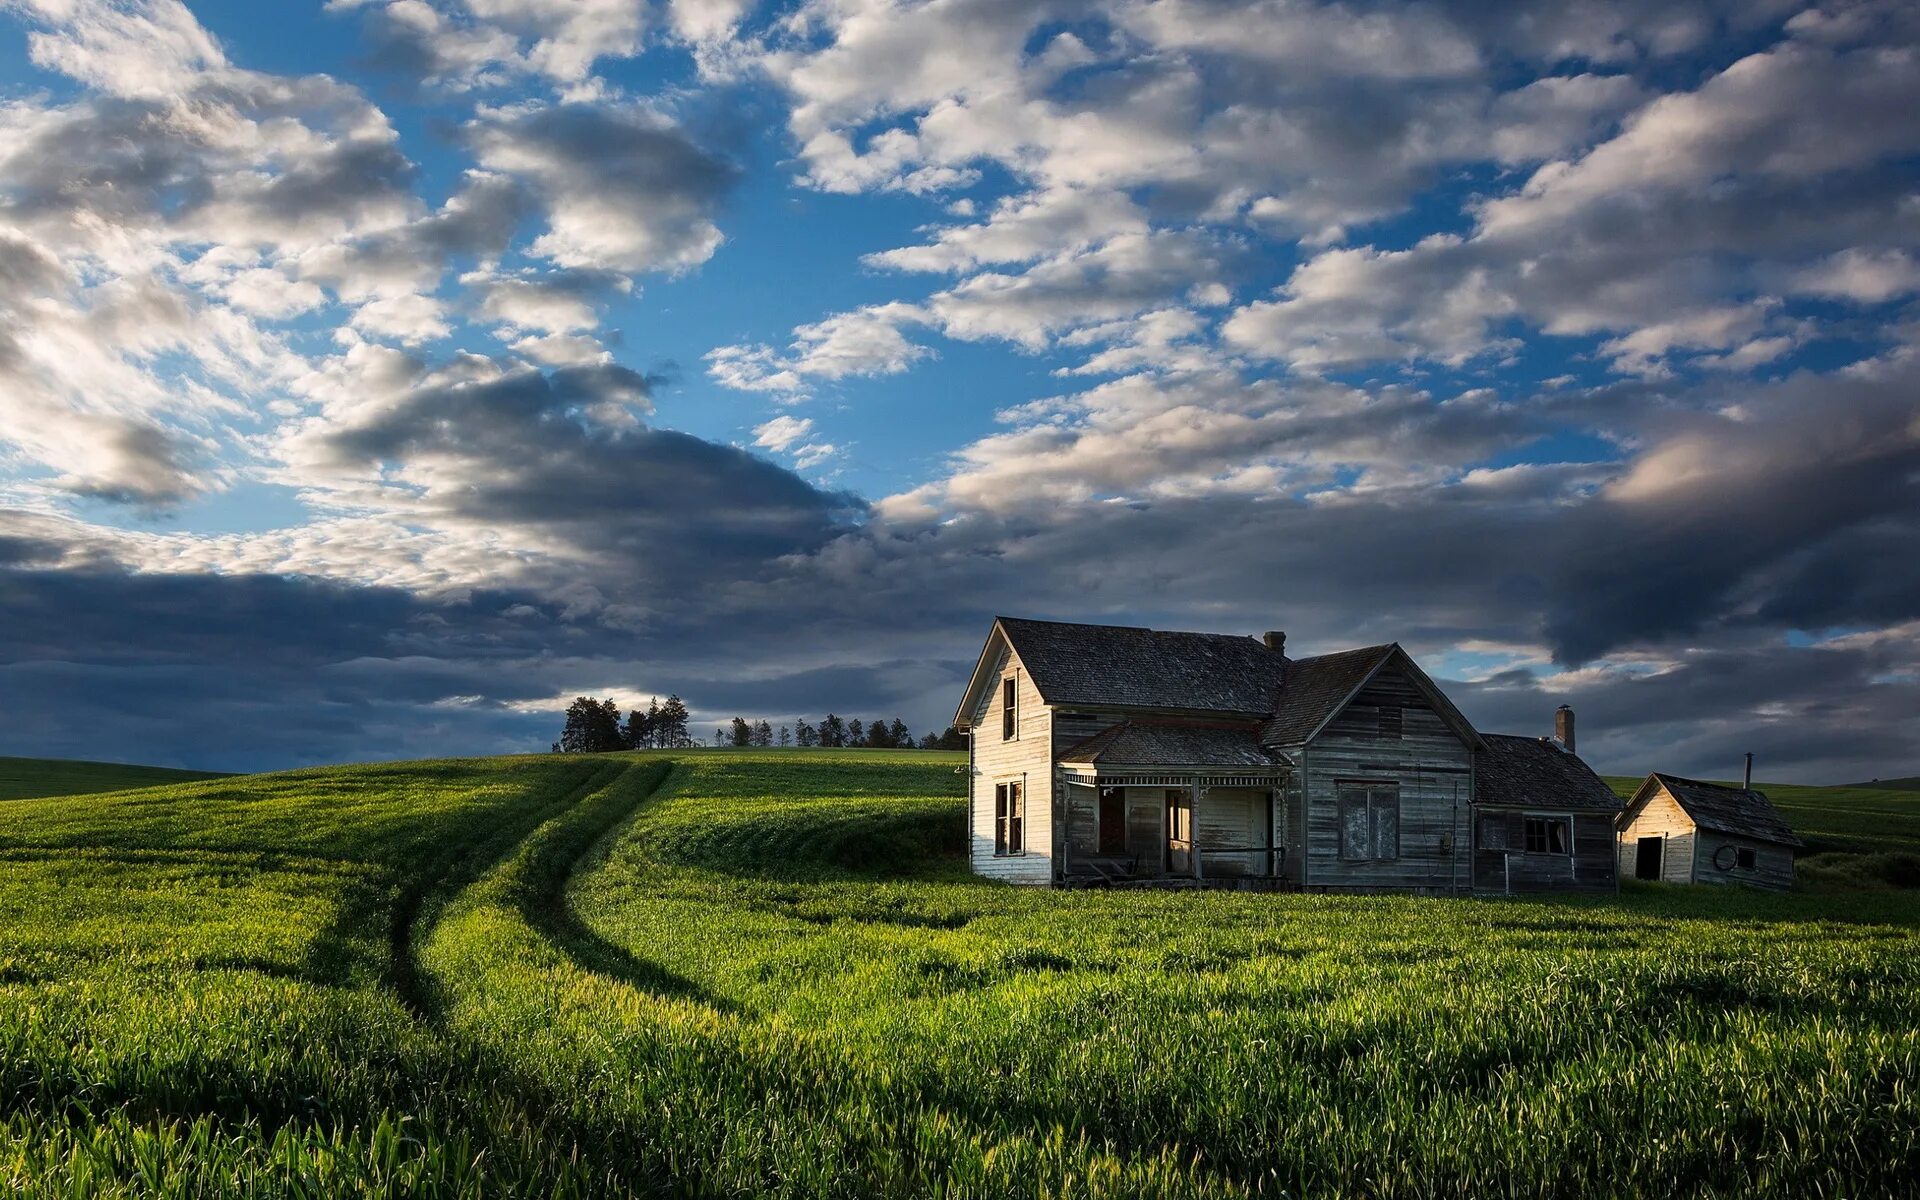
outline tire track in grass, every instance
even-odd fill
[[[434,999],[418,959],[416,947],[425,942],[435,924],[459,894],[520,851],[548,825],[569,815],[608,789],[628,771],[632,764],[611,759],[598,764],[576,787],[532,816],[522,837],[505,847],[501,855],[484,862],[475,861],[473,843],[463,840],[451,842],[426,862],[420,874],[402,885],[393,907],[390,927],[389,984],[409,1012],[420,1019],[435,1019]],[[342,913],[342,920],[354,925],[361,914]]]

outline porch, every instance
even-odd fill
[[[1297,883],[1286,837],[1287,769],[1277,766],[1254,768],[1238,764],[1229,772],[1210,765],[1176,768],[1157,766],[1150,770],[1065,768],[1060,778],[1063,818],[1057,878],[1065,886],[1139,886],[1280,891]]]

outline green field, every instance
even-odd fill
[[[103,762],[7,757],[0,756],[0,800],[96,793],[216,778],[219,773]]]
[[[512,758],[309,770],[0,806],[0,1192],[33,1196],[565,1196],[647,1194],[842,1196],[1550,1196],[1644,1194],[1834,1196],[1910,1193],[1920,1165],[1920,909],[1909,892],[1758,895],[1727,889],[1630,888],[1618,898],[1541,902],[1031,891],[977,882],[964,873],[957,756],[811,751]]]

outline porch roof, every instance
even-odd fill
[[[1126,719],[1061,752],[1058,760],[1065,764],[1189,767],[1203,770],[1273,768],[1285,765],[1260,747],[1258,723],[1210,723],[1155,721]]]

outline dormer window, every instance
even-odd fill
[[[1017,677],[1009,676],[1002,681],[1002,740],[1016,740],[1018,732],[1018,712]]]

